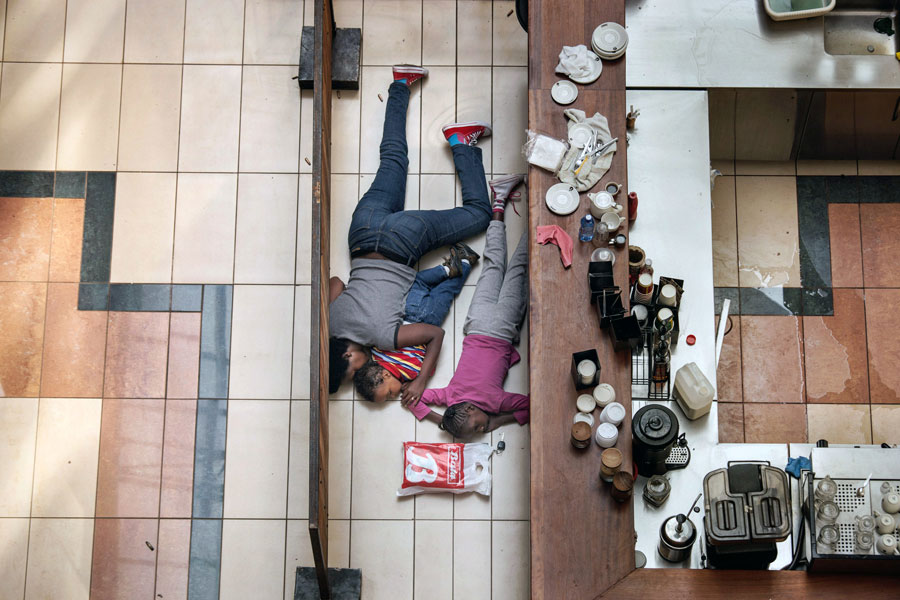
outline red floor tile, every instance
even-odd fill
[[[727,403],[732,402],[742,402],[743,398],[742,383],[741,340],[741,322],[739,316],[732,316],[730,319],[732,327],[728,334],[724,337],[722,349],[717,370],[717,392],[719,402]],[[716,317],[716,330],[718,330],[718,317]]]
[[[169,313],[113,312],[109,312],[109,319],[104,392],[104,397],[121,398],[163,398],[165,394]]]
[[[106,399],[103,402],[100,441],[96,513],[97,517],[157,517],[159,513],[160,479],[162,454],[165,401],[152,399]]]
[[[900,204],[876,204],[866,203],[860,205],[864,278],[866,288],[881,287],[900,287],[900,263],[897,259],[900,254],[900,237],[897,233],[900,229]]]
[[[35,397],[39,395],[42,361],[42,354],[47,283],[3,282],[0,286],[0,395],[10,397]]]
[[[159,534],[157,550],[158,554],[156,569],[156,586],[154,598],[169,599],[183,599],[187,597],[187,589],[190,554],[190,543],[191,521],[187,519],[160,519],[159,524]]]
[[[720,403],[717,405],[718,417],[718,433],[720,443],[744,443],[744,418],[743,405],[736,403]]]
[[[53,198],[0,198],[0,281],[47,281],[49,263],[53,202]]]
[[[832,283],[833,287],[841,287],[858,288],[863,286],[862,252],[861,247],[859,205],[855,204],[830,204],[828,208],[830,239]]]
[[[796,403],[804,403],[803,359],[802,354],[802,325],[799,317],[785,316],[741,316],[741,335],[743,387],[743,402]]]
[[[744,412],[745,442],[750,443],[807,443],[807,427],[806,404],[778,404],[748,403],[743,404]]]
[[[196,401],[190,400],[166,400],[165,429],[160,506],[160,516],[190,518],[192,511],[195,425],[196,415]]]
[[[81,253],[84,224],[84,199],[69,199],[57,198],[55,202],[53,217],[51,248],[50,252],[49,281],[62,282],[80,282]]]
[[[154,598],[154,586],[157,552],[157,535],[158,519],[96,519],[94,526],[93,557],[90,584],[90,598],[101,598],[105,600],[131,600],[137,598]]]
[[[81,311],[77,309],[78,295],[78,283],[49,283],[47,295],[46,324],[41,385],[41,395],[45,397],[100,397],[102,393],[108,314],[103,311]]]
[[[169,339],[167,389],[165,394],[169,398],[179,398],[193,399],[197,398],[198,387],[200,337],[200,313],[172,313],[170,324]]]
[[[900,329],[900,289],[866,289],[866,318],[868,347],[870,396],[872,403],[900,403],[900,368],[898,368],[898,357],[900,357],[900,338],[897,334]]]
[[[866,343],[865,305],[862,289],[834,289],[834,317],[803,317],[803,322],[807,401],[818,403],[869,403],[868,366]]]

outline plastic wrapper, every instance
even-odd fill
[[[403,482],[396,495],[403,496],[425,493],[438,493],[442,492],[459,493],[474,492],[490,497],[491,484],[490,459],[493,451],[490,445],[485,443],[432,443],[404,442],[404,463]]]
[[[569,143],[531,130],[526,130],[527,140],[523,148],[523,153],[527,161],[531,164],[549,171],[555,174],[559,171],[562,161],[569,148]]]

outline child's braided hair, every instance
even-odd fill
[[[468,417],[466,410],[469,402],[462,402],[448,407],[444,413],[439,428],[446,431],[455,437],[461,437],[462,432],[461,429],[466,422]]]
[[[353,378],[354,385],[357,392],[364,399],[373,403],[375,399],[375,390],[384,382],[383,369],[375,360],[370,360],[357,370]]]

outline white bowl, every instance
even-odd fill
[[[545,200],[548,208],[556,214],[564,216],[572,213],[579,207],[579,195],[576,189],[572,185],[564,183],[560,183],[552,186],[548,189]]]
[[[568,80],[557,80],[551,88],[551,96],[554,101],[561,105],[566,105],[570,104],[576,100],[578,93],[577,85]]]

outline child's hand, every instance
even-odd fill
[[[425,386],[424,381],[420,381],[420,377],[404,384],[401,389],[401,403],[406,408],[411,409],[418,404],[424,391]]]

